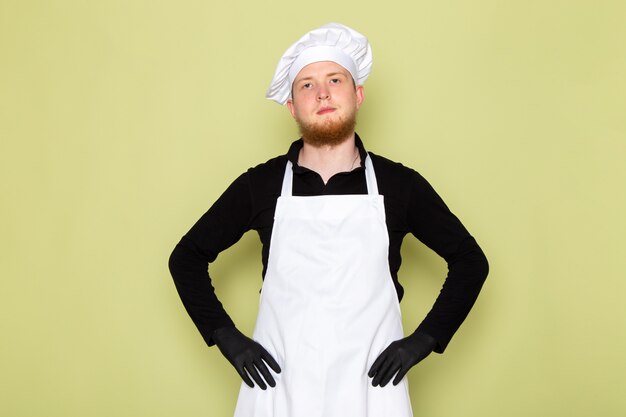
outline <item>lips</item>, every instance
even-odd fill
[[[324,107],[317,111],[318,116],[319,115],[323,115],[325,114],[334,112],[336,109],[332,107]]]

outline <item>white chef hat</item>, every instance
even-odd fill
[[[279,61],[272,81],[265,97],[284,105],[290,97],[292,84],[300,70],[305,66],[314,62],[327,61],[335,62],[349,71],[357,85],[362,85],[370,74],[372,63],[372,53],[371,48],[366,37],[358,32],[344,25],[336,23],[330,23],[309,32],[288,48]]]

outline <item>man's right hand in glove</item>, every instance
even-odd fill
[[[275,381],[266,365],[266,363],[277,373],[281,372],[280,367],[273,357],[257,342],[247,337],[234,327],[226,327],[215,330],[212,336],[216,344],[222,353],[230,362],[235,368],[245,383],[252,388],[254,384],[250,378],[251,377],[261,389],[265,390],[267,387],[263,379],[264,378],[271,387],[275,387]]]

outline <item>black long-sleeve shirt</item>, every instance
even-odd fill
[[[213,345],[212,334],[215,329],[234,325],[215,294],[208,272],[208,264],[216,259],[218,254],[235,243],[249,230],[257,230],[262,243],[263,278],[266,271],[276,202],[279,197],[287,159],[293,163],[293,196],[367,194],[364,165],[366,152],[357,134],[356,142],[361,158],[361,166],[349,172],[336,174],[325,184],[319,174],[297,164],[298,154],[303,145],[302,140],[294,141],[286,155],[279,156],[248,170],[234,181],[213,205],[182,238],[171,255],[169,265],[177,289],[186,309],[208,345]],[[384,197],[387,227],[389,235],[389,268],[400,301],[404,291],[398,280],[397,274],[401,264],[400,247],[405,234],[409,232],[447,261],[448,273],[441,291],[432,308],[417,329],[437,339],[436,352],[442,352],[473,306],[488,272],[488,263],[478,244],[425,179],[417,172],[400,164],[370,153],[380,192]]]

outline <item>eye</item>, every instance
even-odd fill
[[[339,78],[334,78],[330,80],[330,83],[333,84],[339,84],[341,82]]]
[[[300,86],[304,89],[308,89],[312,87],[312,83],[305,83]]]

